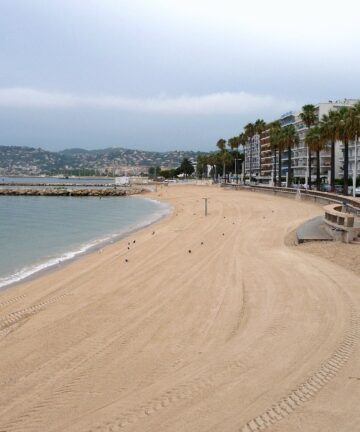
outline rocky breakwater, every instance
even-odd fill
[[[84,189],[56,188],[52,188],[32,189],[31,188],[25,189],[7,188],[5,189],[0,189],[0,195],[11,196],[61,196],[84,197],[88,196],[99,197],[104,197],[125,196],[143,193],[147,191],[143,188],[118,188],[96,189],[92,189],[88,188]]]

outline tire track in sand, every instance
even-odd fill
[[[360,337],[360,313],[352,308],[349,328],[335,351],[322,365],[291,392],[276,402],[269,408],[249,421],[238,429],[239,432],[255,432],[267,429],[291,414],[299,407],[313,399],[321,389],[335,377],[346,363],[351,355]],[[232,374],[236,369],[243,371],[249,368],[239,358],[223,365],[210,375],[204,374],[184,383],[175,386],[148,401],[137,408],[131,409],[102,424],[98,424],[92,428],[86,430],[86,432],[115,432],[123,430],[142,420],[159,412],[183,400],[190,400],[211,388],[215,388],[228,374]]]
[[[37,304],[8,314],[0,318],[0,336],[3,336],[7,334],[11,331],[10,327],[18,323],[24,319],[29,317],[43,310],[50,305],[59,301],[66,296],[70,294],[66,292],[54,297],[52,297]]]
[[[352,307],[351,313],[350,326],[346,333],[344,338],[333,355],[329,358],[313,373],[292,391],[272,405],[272,406],[259,415],[251,419],[244,425],[237,430],[240,432],[255,432],[265,430],[293,413],[299,407],[313,399],[321,389],[335,377],[346,363],[351,355],[360,337],[360,313]]]

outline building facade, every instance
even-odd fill
[[[261,166],[261,156],[260,149],[261,151],[260,141],[260,135],[256,134],[248,139],[247,143],[244,149],[245,171],[245,177],[250,179],[250,171],[252,179],[259,180],[260,176]]]
[[[251,170],[252,176],[252,180],[265,183],[272,183],[275,176],[278,178],[278,152],[275,153],[271,147],[270,140],[270,129],[266,129],[261,135],[255,135],[249,139],[244,149],[245,167],[245,177],[249,179]],[[293,183],[307,183],[309,175],[308,170],[308,164],[309,152],[305,140],[308,129],[300,118],[301,111],[291,111],[282,115],[279,120],[282,127],[294,125],[297,131],[299,139],[297,144],[291,150],[291,164]],[[352,106],[359,100],[349,99],[338,101],[329,101],[325,103],[319,103],[315,105],[317,118],[320,121],[324,115],[328,115],[330,111]],[[330,184],[331,164],[331,151],[330,146],[320,152],[320,177]],[[343,153],[343,145],[339,142],[335,142],[335,178],[341,178],[343,175],[343,166],[344,162]],[[282,172],[281,175],[283,183],[288,176],[289,166],[289,153],[287,149],[281,153]],[[355,164],[355,148],[354,143],[349,143],[349,176],[352,176]],[[315,152],[311,152],[311,179],[313,183],[316,179],[316,156]],[[360,145],[358,145],[357,156],[357,175],[360,175]]]
[[[270,129],[268,128],[261,134],[260,141],[260,178],[262,182],[271,182],[273,175],[273,158],[271,146],[270,141]]]
[[[282,116],[280,120],[283,127],[292,124],[296,127],[299,137],[299,141],[292,150],[292,166],[294,182],[307,183],[308,173],[308,161],[309,153],[305,141],[306,134],[308,129],[300,118],[301,111],[288,113]],[[349,107],[355,104],[357,100],[345,100],[340,101],[315,104],[318,121],[322,119],[323,115],[327,115],[332,110],[336,110],[342,107]],[[331,161],[330,147],[320,152],[320,177],[330,182]],[[335,147],[335,177],[338,178],[342,176],[343,157],[340,142],[336,142]],[[316,155],[313,151],[311,154],[311,178],[314,182],[316,178]],[[288,153],[286,150],[282,158],[283,166],[283,170],[282,174],[286,176],[288,169]]]
[[[360,146],[359,139],[356,146],[356,159],[357,163],[355,164],[355,142],[353,142],[349,143],[349,158],[348,171],[349,177],[352,177],[354,174],[355,165],[356,165],[356,177],[360,177]],[[341,144],[340,149],[340,155],[339,159],[341,170],[340,176],[342,179],[343,175],[344,155],[343,153],[344,149],[344,148],[343,144]]]

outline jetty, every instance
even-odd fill
[[[148,191],[147,189],[143,188],[128,187],[124,188],[116,188],[103,188],[99,189],[89,188],[76,189],[68,188],[6,188],[0,189],[0,196],[61,196],[84,197],[88,196],[97,197],[113,197],[126,196],[144,193]]]

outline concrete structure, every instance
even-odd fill
[[[298,243],[301,243],[311,241],[331,241],[334,239],[327,230],[325,226],[325,223],[322,216],[318,216],[305,222],[296,229],[296,235]]]
[[[331,204],[324,207],[325,212],[324,219],[325,224],[330,235],[336,240],[341,240],[347,243],[355,241],[355,242],[359,242],[360,228],[360,220],[353,215],[352,213],[348,213],[345,208],[341,205],[337,204]]]
[[[115,177],[115,185],[122,186],[128,185],[129,183],[129,177],[127,176],[123,176],[119,177]]]

